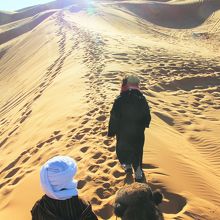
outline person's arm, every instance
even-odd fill
[[[81,201],[81,206],[85,207],[84,208],[84,209],[80,217],[80,220],[98,220],[98,219],[94,212],[93,212],[91,203],[89,203],[83,200],[79,200]]]
[[[114,137],[117,133],[119,128],[120,114],[120,101],[118,97],[114,102],[113,106],[110,113],[110,117],[108,129],[108,137]]]
[[[145,127],[148,128],[149,128],[151,120],[151,118],[150,109],[147,101],[145,98],[145,105],[144,103],[145,113]]]

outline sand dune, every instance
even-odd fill
[[[23,19],[29,17],[35,16],[35,15],[45,11],[48,10],[57,9],[61,9],[72,4],[72,1],[70,0],[60,1],[62,0],[58,0],[46,4],[38,5],[30,7],[29,7],[19,10],[12,12],[8,12],[0,11],[0,25],[6,24]]]
[[[220,126],[220,64],[219,60],[220,30],[220,13],[218,1],[172,1],[122,2],[114,1],[87,3],[73,3],[68,1],[63,5],[58,1],[39,6],[34,6],[11,13],[1,12],[0,17],[0,144],[1,155],[0,164],[0,219],[9,220],[13,219],[22,220],[31,219],[30,210],[35,202],[42,194],[39,182],[39,168],[50,157],[61,154],[72,156],[78,161],[79,169],[77,176],[80,194],[91,202],[99,219],[115,219],[113,208],[115,194],[122,185],[132,183],[134,178],[126,178],[116,158],[115,151],[115,140],[106,137],[110,109],[114,99],[119,94],[121,78],[128,73],[138,74],[141,81],[141,89],[148,99],[152,114],[152,125],[146,132],[146,141],[144,151],[144,170],[146,178],[152,188],[160,188],[165,197],[161,207],[166,219],[187,219],[211,220],[219,218],[220,194],[220,142],[219,138]]]
[[[31,19],[31,21],[28,20],[27,24],[26,22],[19,26],[19,25],[1,33],[0,34],[0,44],[3,44],[29,31],[30,31],[46,19],[54,13],[56,11],[49,11],[38,15],[35,17]]]
[[[220,2],[217,0],[212,1],[197,1],[186,4],[184,1],[179,3],[180,2],[160,2],[154,1],[156,2],[134,3],[120,3],[120,5],[124,6],[139,16],[157,25],[169,28],[181,29],[186,28],[192,28],[200,25],[210,16],[216,11],[220,9]]]

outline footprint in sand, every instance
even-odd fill
[[[101,205],[101,203],[102,203],[100,199],[96,197],[95,197],[91,199],[91,203],[95,205]]]
[[[23,151],[17,159],[16,159],[12,162],[0,172],[0,174],[1,174],[11,169],[16,166],[16,165],[23,156],[30,152],[30,149]]]
[[[102,199],[106,199],[110,197],[112,194],[112,189],[111,188],[105,189],[107,188],[99,187],[101,188],[97,188],[96,193],[97,196],[102,200]]]
[[[20,167],[17,167],[13,169],[4,177],[4,179],[13,177],[20,169]]]
[[[74,138],[78,140],[81,140],[84,136],[86,134],[77,133]]]
[[[101,115],[97,117],[96,120],[102,122],[106,120],[106,116],[105,115]]]
[[[4,187],[4,186],[9,184],[10,180],[8,180],[4,182],[1,182],[0,187],[0,189]]]
[[[113,141],[114,140],[109,140],[111,139],[107,140],[104,140],[103,142],[105,146],[110,146]]]
[[[110,152],[114,152],[115,150],[115,146],[110,146],[112,147],[108,147],[107,150]]]
[[[3,138],[3,141],[0,142],[0,148],[7,142],[8,138],[7,136],[4,140]]]
[[[98,171],[99,167],[99,165],[91,165],[88,169],[90,172],[95,173]]]
[[[15,179],[11,184],[12,185],[16,185],[25,175],[24,174],[20,176]]]
[[[105,156],[101,156],[103,157],[97,160],[96,161],[97,164],[103,164],[105,162],[107,157]]]
[[[54,131],[52,135],[51,134],[50,138],[42,142],[39,142],[36,146],[37,148],[41,148],[45,145],[43,144],[52,144],[54,140],[55,141],[59,141],[63,136],[64,135],[60,134],[59,135],[60,131]]]
[[[79,180],[77,186],[78,189],[82,189],[86,184],[86,181],[84,180]]]
[[[27,119],[30,114],[31,114],[32,110],[30,110],[26,113],[27,112],[23,113],[25,115],[21,118],[20,123],[21,124]]]
[[[99,159],[101,157],[103,153],[97,152],[99,153],[97,153],[91,157],[94,159]]]
[[[123,176],[124,176],[124,172],[125,171],[121,172],[117,170],[114,170],[112,174],[115,178],[119,178]]]
[[[88,151],[89,147],[87,146],[83,147],[80,149],[81,152],[86,153]]]
[[[108,165],[107,163],[108,167],[113,168],[115,165],[116,167],[117,162],[115,161],[111,161],[113,162],[109,162]]]

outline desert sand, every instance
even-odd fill
[[[117,160],[115,153],[115,139],[106,137],[110,112],[114,100],[120,92],[121,79],[127,74],[137,74],[141,81],[141,89],[148,101],[151,108],[152,120],[150,128],[145,131],[146,139],[144,149],[144,171],[147,181],[153,189],[160,188],[164,195],[164,200],[161,208],[166,219],[207,220],[220,219],[220,49],[220,0],[196,1],[192,0],[152,1],[83,1],[54,2],[31,7],[12,12],[0,11],[0,184],[0,220],[31,220],[30,211],[35,201],[43,195],[39,181],[39,169],[44,162],[56,155],[69,155],[78,162],[79,170],[76,177],[79,181],[79,192],[82,197],[90,201],[99,219],[115,219],[113,212],[114,201],[117,190],[125,184],[131,183],[134,179],[127,179]]]

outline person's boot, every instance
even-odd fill
[[[122,168],[123,168],[126,174],[132,174],[132,168],[131,164],[122,164]]]
[[[141,168],[140,167],[139,165],[135,172],[135,181],[138,182],[142,182],[143,178],[143,172]]]

